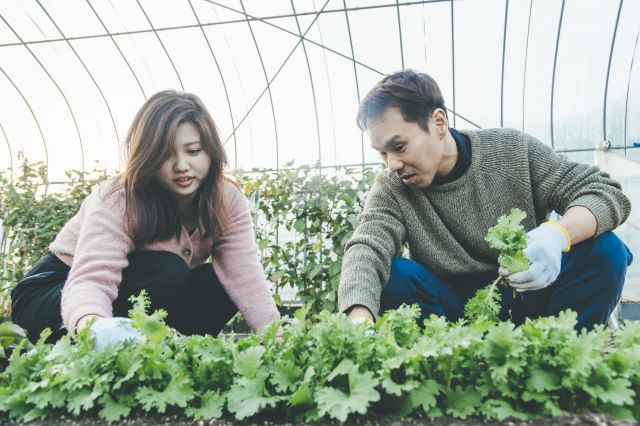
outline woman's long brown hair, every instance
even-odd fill
[[[155,94],[147,100],[138,112],[129,129],[125,142],[127,161],[125,169],[119,177],[119,181],[113,191],[124,188],[126,196],[126,212],[129,226],[132,231],[134,243],[140,245],[166,240],[174,236],[179,239],[182,224],[181,215],[177,204],[168,191],[161,187],[155,179],[156,174],[173,149],[173,144],[178,126],[188,121],[198,128],[202,147],[211,159],[209,172],[199,188],[194,199],[200,231],[204,237],[219,238],[228,222],[228,214],[224,198],[224,170],[227,164],[227,160],[218,130],[210,114],[200,99],[195,95],[189,93],[166,90]]]

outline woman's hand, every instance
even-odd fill
[[[75,329],[76,333],[80,332],[81,330],[85,328],[90,320],[96,318],[103,318],[97,315],[89,314],[91,315],[86,315],[81,318],[78,322]]]
[[[94,338],[94,349],[101,350],[109,345],[113,345],[128,340],[133,340],[137,342],[142,342],[143,338],[138,330],[133,327],[129,318],[118,317],[110,318],[104,318],[92,315],[82,318],[78,323],[77,329],[78,331],[87,326],[88,321],[93,318],[97,318],[94,323],[90,326],[90,330]]]

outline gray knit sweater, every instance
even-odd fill
[[[523,224],[528,231],[543,222],[552,210],[561,214],[573,206],[583,206],[589,209],[597,219],[597,236],[620,225],[629,215],[631,205],[618,183],[594,167],[570,161],[530,135],[511,129],[489,129],[476,131],[462,131],[471,141],[472,161],[467,171],[455,181],[418,190],[404,185],[400,179],[388,171],[381,172],[369,194],[358,226],[345,248],[338,299],[340,312],[354,305],[364,305],[375,315],[379,313],[381,291],[388,281],[392,257],[398,256],[404,243],[408,244],[411,259],[425,266],[444,281],[464,282],[465,278],[497,271],[497,251],[489,248],[484,239],[488,229],[497,223],[498,217],[517,207],[528,214]]]

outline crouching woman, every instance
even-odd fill
[[[280,316],[266,284],[264,272],[259,261],[247,201],[239,189],[222,175],[227,162],[220,136],[212,118],[200,99],[192,94],[163,90],[146,101],[135,117],[126,137],[127,162],[123,173],[99,186],[83,203],[78,213],[65,225],[51,245],[49,253],[38,261],[12,291],[12,320],[28,331],[29,338],[34,342],[47,326],[53,331],[48,341],[55,341],[68,332],[75,332],[85,327],[90,319],[98,317],[92,327],[98,346],[136,335],[127,322],[113,317],[126,317],[131,305],[128,298],[146,289],[153,310],[161,308],[167,311],[167,323],[184,334],[218,334],[231,317],[239,310],[253,330],[262,329]]]

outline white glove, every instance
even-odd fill
[[[508,275],[508,271],[501,267],[499,273],[504,276],[508,284],[520,292],[543,289],[555,281],[560,273],[561,265],[562,253],[570,247],[570,241],[561,228],[562,225],[546,222],[527,233],[527,246],[523,252],[530,262],[530,266],[528,270]]]
[[[359,324],[366,323],[365,336],[370,336],[374,335],[375,331],[372,327],[373,326],[373,322],[368,318],[364,317],[360,317],[351,319],[352,324]]]
[[[138,330],[132,327],[130,318],[116,317],[112,318],[99,318],[91,325],[90,330],[94,336],[94,345],[97,350],[101,350],[109,345],[116,344],[128,340],[133,340],[140,343],[143,339]]]

